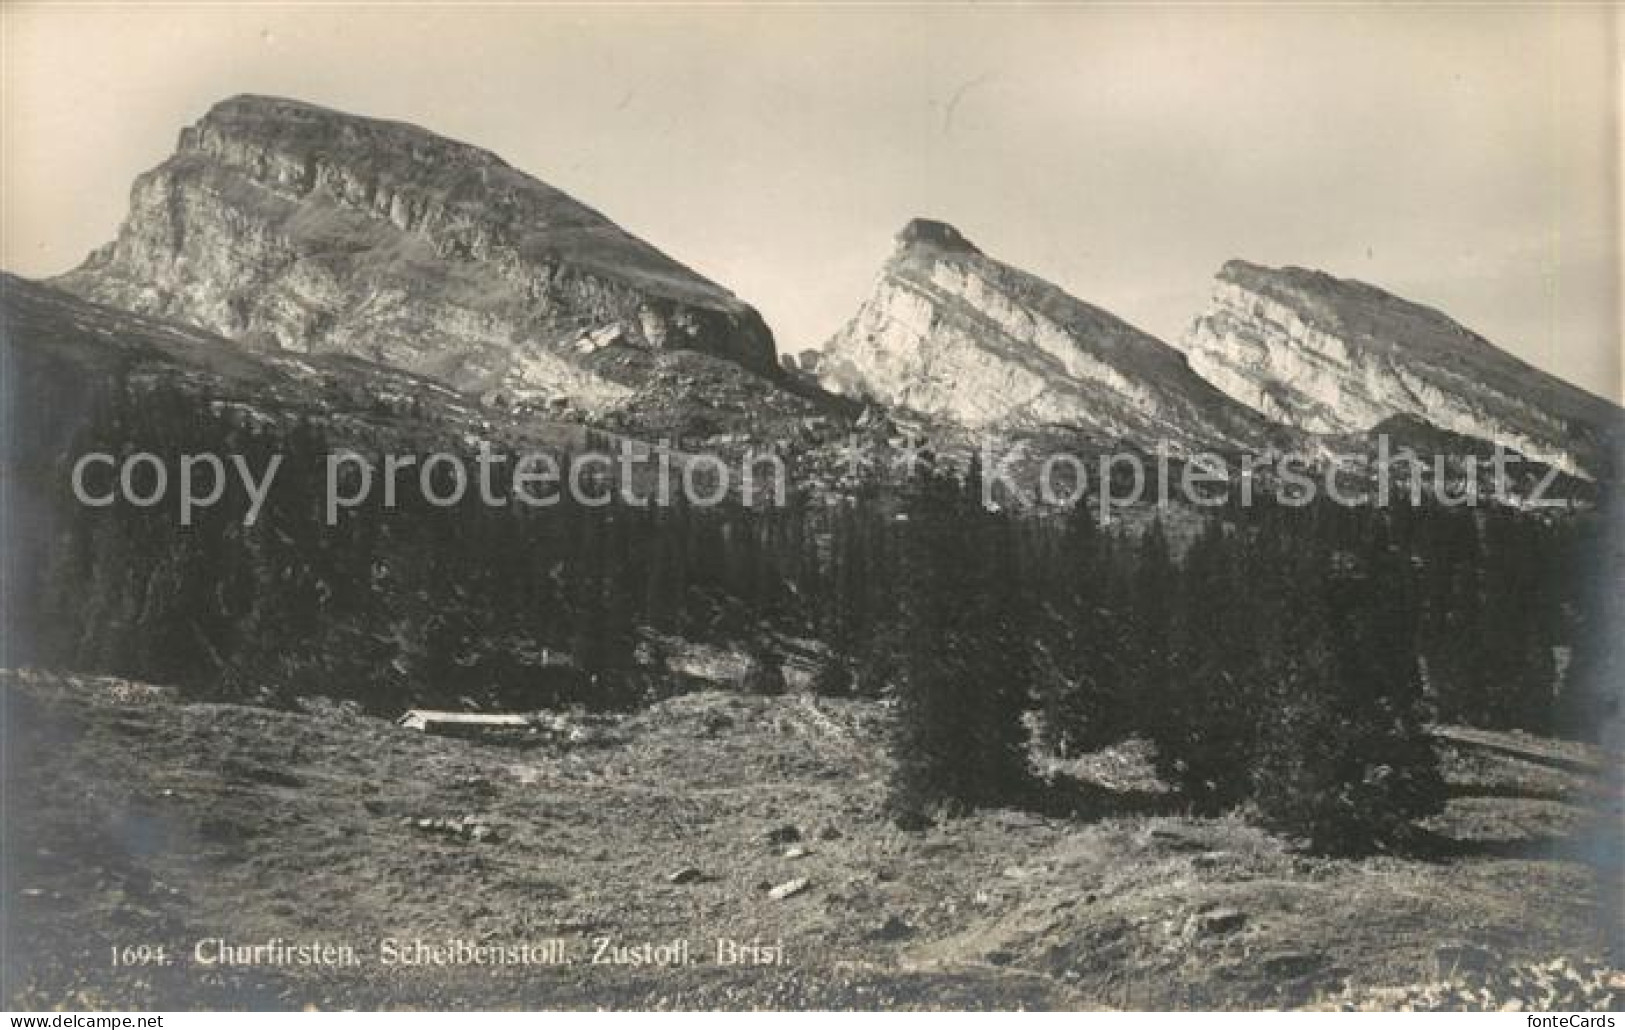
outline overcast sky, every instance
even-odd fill
[[[1522,357],[1606,396],[1621,398],[1617,172],[1620,41],[1612,7],[1033,7],[999,10],[965,7],[570,7],[54,6],[5,4],[3,266],[28,277],[61,273],[115,233],[134,176],[164,159],[180,130],[219,99],[241,92],[281,94],[349,111],[406,120],[485,147],[592,206],[760,307],[785,350],[817,346],[853,312],[904,221],[919,214],[951,221],[985,250],[1172,340],[1204,304],[1212,275],[1227,257],[1320,267],[1435,305]]]

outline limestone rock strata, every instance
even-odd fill
[[[1611,462],[1625,436],[1622,409],[1520,361],[1438,311],[1407,301],[1368,284],[1299,268],[1272,269],[1232,260],[1218,273],[1208,310],[1194,321],[1182,342],[1193,368],[1230,396],[1274,420],[1315,433],[1366,432],[1396,416],[1413,416],[1447,432],[1494,442],[1578,476],[1611,478]]]
[[[1272,437],[1267,420],[1230,399],[1194,373],[1178,350],[1039,278],[986,256],[950,225],[916,219],[899,234],[897,246],[856,315],[826,344],[817,368],[826,388],[983,430],[1070,429],[1102,441],[1124,441],[1150,450],[1163,440],[1175,451],[1260,447]]]
[[[570,197],[481,150],[406,124],[352,116],[289,100],[245,95],[222,102],[182,134],[175,154],[135,182],[128,218],[116,238],[57,284],[89,299],[198,326],[244,343],[299,352],[349,354],[427,375],[464,390],[558,388],[586,407],[623,398],[635,386],[623,356],[629,351],[689,350],[725,359],[762,374],[777,368],[771,333],[753,308]]]

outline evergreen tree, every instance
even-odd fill
[[[1170,601],[1176,615],[1167,628],[1174,657],[1166,679],[1153,686],[1158,703],[1147,734],[1156,747],[1158,773],[1174,784],[1198,811],[1211,812],[1230,807],[1245,797],[1247,783],[1244,771],[1252,760],[1256,744],[1261,676],[1259,646],[1262,626],[1254,611],[1255,592],[1243,572],[1239,547],[1217,520],[1209,522],[1191,547],[1180,570],[1178,591]]]
[[[980,510],[980,484],[973,478],[964,486],[931,471],[916,478],[900,537],[895,724],[891,749],[894,765],[889,805],[901,825],[917,825],[933,812],[1012,803],[1027,797],[1031,786],[1025,730],[1020,719],[1028,696],[1014,630],[1020,615],[1008,576],[1010,552],[1005,519]]]
[[[1403,562],[1378,525],[1364,556],[1314,545],[1295,565],[1293,580],[1275,585],[1281,605],[1274,617],[1284,632],[1265,657],[1270,704],[1252,775],[1252,800],[1264,825],[1304,838],[1317,852],[1356,853],[1401,842],[1417,819],[1443,809],[1444,783],[1423,720],[1414,646],[1414,616],[1403,593]],[[1324,578],[1325,589],[1314,589],[1317,569]]]
[[[1111,552],[1111,544],[1098,529],[1092,512],[1082,504],[1074,508],[1061,534],[1051,577],[1043,579],[1044,595],[1039,601],[1034,636],[1034,689],[1039,703],[1041,744],[1064,757],[1120,740],[1131,728],[1131,703],[1123,590]]]

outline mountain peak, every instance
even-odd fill
[[[1268,267],[1240,258],[1233,258],[1224,262],[1217,274],[1218,279],[1243,285],[1260,278],[1268,277],[1274,271]]]
[[[1231,259],[1222,266],[1217,276],[1218,280],[1255,292],[1271,295],[1317,295],[1326,297],[1339,296],[1366,303],[1402,305],[1418,309],[1422,307],[1372,284],[1353,278],[1343,278],[1322,270],[1291,265],[1272,267],[1238,259]],[[1443,314],[1428,311],[1443,319]]]
[[[261,145],[275,145],[285,150],[312,150],[355,158],[369,156],[388,161],[406,147],[415,163],[442,166],[451,163],[512,171],[505,161],[490,151],[433,132],[411,123],[355,114],[291,98],[259,94],[238,94],[214,104],[197,124],[182,132],[181,149],[205,150],[218,138],[250,140]]]
[[[358,118],[333,109],[292,98],[266,94],[243,93],[231,96],[214,103],[204,117],[204,121],[218,120],[250,113],[266,115],[315,117]]]
[[[1293,266],[1271,268],[1233,259],[1219,270],[1209,310],[1194,321],[1183,344],[1193,367],[1227,394],[1272,419],[1314,433],[1364,433],[1398,415],[1423,419],[1440,430],[1497,443],[1576,475],[1610,476],[1611,451],[1625,435],[1620,409],[1527,364],[1440,312],[1362,281]]]
[[[265,94],[243,93],[228,97],[213,104],[199,121],[199,125],[222,125],[269,121],[347,124],[358,126],[372,126],[420,136],[444,139],[449,143],[455,142],[414,124],[352,113],[294,98]],[[455,145],[471,150],[479,149],[469,145],[460,143]]]
[[[900,248],[910,248],[920,246],[929,246],[941,250],[977,254],[982,252],[956,228],[947,222],[923,218],[914,218],[907,223],[895,238]]]
[[[298,351],[342,353],[405,369],[476,394],[502,388],[594,408],[635,393],[655,351],[692,351],[733,362],[757,374],[778,375],[771,333],[755,310],[721,286],[619,227],[603,214],[481,149],[408,123],[361,116],[281,97],[246,94],[223,99],[181,134],[175,154],[136,181],[129,215],[117,238],[58,284],[89,299],[199,327],[228,338]]]
[[[898,248],[853,319],[826,343],[819,367],[820,382],[836,392],[872,400],[971,429],[1061,429],[1098,441],[1130,441],[1149,452],[1161,440],[1189,449],[1263,445],[1271,436],[1266,421],[1197,377],[1176,349],[1039,277],[983,253],[950,224],[917,218],[898,233]]]

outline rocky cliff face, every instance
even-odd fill
[[[1125,441],[1148,448],[1165,439],[1176,450],[1257,447],[1269,440],[1272,430],[1261,416],[1229,399],[1194,373],[1178,350],[1043,280],[986,256],[950,225],[916,219],[899,234],[897,247],[856,316],[827,343],[817,369],[825,387],[980,429],[1065,428],[1104,441]]]
[[[559,450],[581,448],[587,430],[573,423],[510,418],[435,380],[344,356],[249,350],[210,332],[90,302],[51,286],[0,273],[0,364],[6,369],[8,398],[28,400],[6,407],[6,455],[20,466],[37,465],[54,491],[64,483],[58,462],[77,433],[92,423],[109,393],[129,391],[140,395],[160,389],[206,398],[217,411],[230,411],[246,425],[310,423],[322,429],[335,443],[367,453],[398,450],[459,451],[478,439],[516,449],[547,446]]]
[[[489,152],[400,123],[356,117],[284,99],[246,96],[224,101],[182,134],[176,154],[135,182],[129,216],[117,238],[57,284],[90,299],[195,325],[245,343],[299,352],[349,354],[427,375],[466,391],[504,389],[562,395],[589,409],[625,400],[641,367],[627,352],[697,351],[768,374],[777,366],[771,334],[754,309],[579,202],[511,167]]]
[[[1495,442],[1574,474],[1610,478],[1610,462],[1625,436],[1621,409],[1518,360],[1441,313],[1394,296],[1365,283],[1298,268],[1271,269],[1233,260],[1220,269],[1208,311],[1195,320],[1182,343],[1193,367],[1222,391],[1273,419],[1316,433],[1366,432],[1394,416],[1413,416],[1454,434]]]

